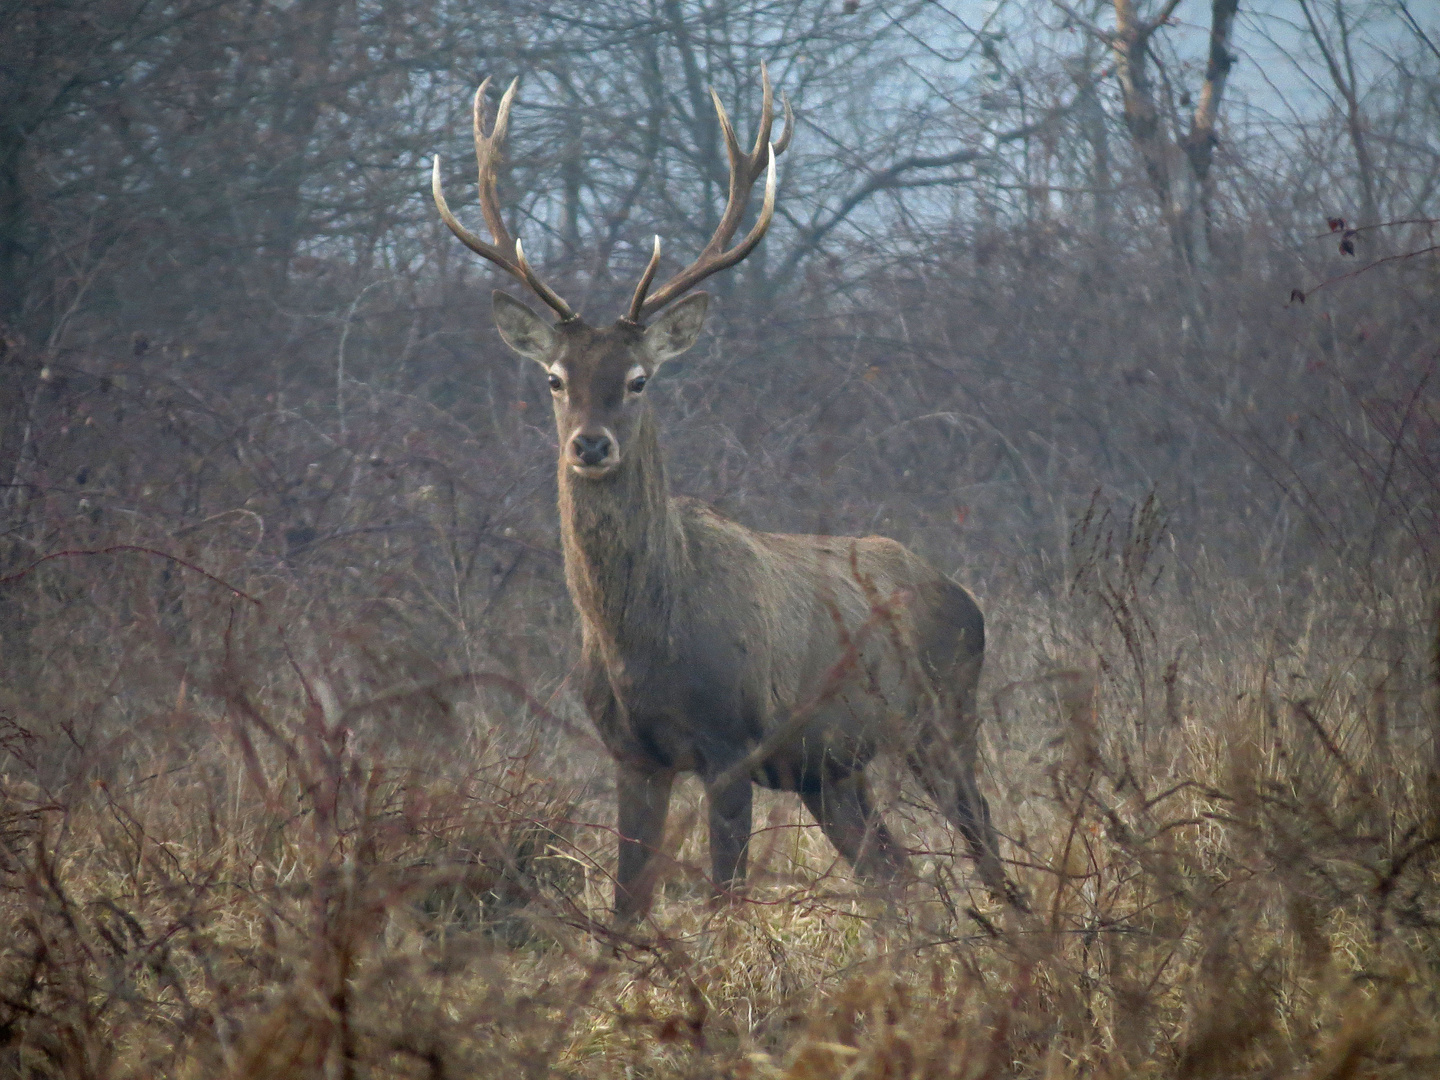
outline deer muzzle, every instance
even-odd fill
[[[619,464],[620,458],[618,445],[609,432],[602,430],[595,433],[577,432],[570,441],[567,451],[571,466],[578,475],[594,478],[605,475]]]

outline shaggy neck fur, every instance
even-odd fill
[[[663,656],[667,651],[676,598],[677,568],[685,553],[679,520],[669,499],[655,424],[649,415],[642,417],[615,473],[597,481],[576,476],[562,460],[559,471],[559,508],[567,584],[588,632],[598,635],[610,654],[640,648]]]

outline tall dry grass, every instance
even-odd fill
[[[136,549],[50,561],[29,570],[33,646],[47,658],[45,686],[6,689],[0,730],[0,1074],[19,1077],[1081,1077],[1416,1077],[1440,1071],[1440,806],[1434,645],[1427,599],[1402,569],[1384,589],[1357,590],[1338,572],[1283,600],[1231,585],[1196,559],[1178,579],[1162,509],[1153,501],[1129,511],[1098,499],[1076,516],[1063,581],[1050,593],[986,597],[994,639],[985,680],[986,787],[1029,913],[997,908],[972,879],[958,839],[896,772],[882,775],[887,815],[912,850],[919,879],[901,895],[879,895],[854,881],[791,796],[762,795],[752,847],[753,885],[741,903],[710,902],[698,788],[685,788],[671,818],[659,904],[642,927],[618,932],[606,919],[614,845],[605,757],[563,696],[484,671],[439,675],[309,601],[302,611],[280,578],[227,582],[218,548],[184,564]],[[104,604],[65,592],[88,578]]]

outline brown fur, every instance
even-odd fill
[[[563,381],[554,401],[560,442],[559,503],[567,582],[581,619],[583,646],[580,675],[585,705],[618,764],[620,855],[615,907],[623,918],[644,912],[674,776],[695,771],[707,782],[714,881],[721,890],[744,881],[753,783],[798,792],[839,851],[866,875],[890,879],[902,873],[906,859],[869,803],[862,770],[880,748],[898,749],[964,835],[988,885],[1005,889],[987,809],[974,784],[977,725],[973,699],[985,648],[983,616],[969,593],[893,540],[760,533],[728,520],[694,500],[669,495],[654,417],[643,395],[625,389],[637,366],[647,375],[693,342],[704,316],[704,293],[690,297],[645,330],[625,321],[597,331],[574,319],[552,329],[501,293],[495,313],[505,339]],[[574,439],[605,435],[610,452],[602,466],[585,466]]]

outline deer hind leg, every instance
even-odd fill
[[[706,789],[709,808],[709,834],[713,879],[718,894],[723,895],[744,884],[747,873],[748,847],[752,825],[753,790],[750,777],[745,774],[722,790]]]
[[[860,875],[874,880],[893,881],[903,876],[908,866],[907,855],[896,842],[871,802],[863,770],[837,772],[827,769],[818,785],[808,786],[801,790],[802,799],[832,844]]]
[[[658,869],[655,857],[663,837],[674,773],[669,771],[647,772],[622,764],[617,768],[617,826],[620,837],[615,899],[616,916],[621,923],[633,922],[644,916],[649,909]]]

